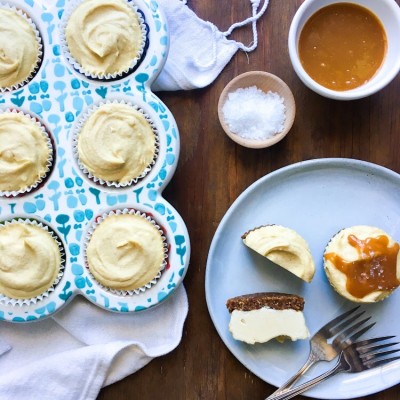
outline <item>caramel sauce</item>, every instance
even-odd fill
[[[356,298],[361,298],[375,291],[388,290],[392,290],[400,285],[396,275],[397,257],[399,246],[397,242],[393,246],[389,247],[389,239],[386,235],[381,235],[375,238],[368,238],[362,240],[353,235],[348,235],[348,243],[355,248],[359,254],[360,258],[354,261],[347,261],[343,259],[335,253],[328,253],[324,255],[325,259],[329,261],[340,271],[345,274],[347,278],[346,287],[347,291]]]
[[[302,30],[299,38],[298,49],[301,63],[312,79],[327,88],[339,91],[349,90],[361,86],[372,78],[383,62],[387,47],[387,40],[385,31],[379,19],[367,9],[358,5],[344,2],[332,4],[321,9],[311,16]]]

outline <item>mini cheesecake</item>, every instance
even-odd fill
[[[242,237],[244,244],[261,255],[269,259],[269,260],[307,282],[311,282],[315,272],[315,266],[314,261],[307,243],[298,233],[291,229],[277,225],[265,225],[246,232]]]
[[[343,229],[333,236],[326,247],[324,255],[324,270],[331,285],[340,295],[351,301],[361,303],[373,303],[383,300],[393,292],[400,284],[400,259],[399,244],[384,231],[376,227],[359,225]]]
[[[307,339],[309,334],[303,313],[304,305],[304,299],[297,295],[281,293],[256,293],[236,297],[229,299],[226,304],[227,308],[231,315],[229,329],[234,339],[251,344],[269,342],[272,338],[282,342],[286,337],[294,341],[300,339]]]

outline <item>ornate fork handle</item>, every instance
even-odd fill
[[[342,363],[342,355],[338,361],[336,365],[330,370],[307,382],[292,389],[287,389],[282,393],[281,391],[278,395],[273,394],[265,400],[285,400],[293,398],[293,397],[302,393],[309,389],[328,378],[338,373],[346,370],[345,366]]]
[[[311,352],[307,360],[303,366],[298,370],[298,372],[282,385],[269,397],[266,399],[274,399],[276,398],[272,396],[277,396],[277,395],[282,393],[286,393],[303,374],[313,365],[320,360],[319,359],[319,358],[315,356],[315,354]]]

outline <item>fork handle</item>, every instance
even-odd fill
[[[282,393],[276,395],[274,393],[265,400],[285,400],[293,398],[293,397],[302,393],[309,389],[328,378],[336,374],[345,370],[340,361],[340,359],[335,366],[330,370],[307,382],[292,389],[287,390]]]
[[[282,385],[274,392],[272,394],[268,399],[272,396],[276,396],[281,393],[285,392],[293,386],[296,382],[312,365],[318,361],[313,354],[311,352],[307,360],[303,366],[298,370],[298,372]]]

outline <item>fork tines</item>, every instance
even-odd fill
[[[371,317],[368,317],[360,321],[356,322],[366,311],[362,311],[354,314],[361,307],[358,306],[340,315],[324,326],[320,332],[327,337],[334,338],[332,345],[341,348],[345,345],[353,343],[362,335],[375,325],[375,322],[363,327],[364,324],[369,321]]]
[[[361,312],[349,318],[347,318],[361,307],[359,306],[358,306],[354,308],[345,313],[340,315],[329,323],[329,324],[325,326],[325,330],[326,328],[332,336],[333,336],[340,332],[345,328],[355,321],[362,315],[366,312],[365,311],[361,311]]]
[[[382,350],[399,344],[399,342],[392,342],[375,345],[373,344],[385,341],[393,338],[396,336],[386,336],[377,338],[362,340],[364,341],[357,342],[357,351],[362,360],[365,367],[370,368],[381,366],[393,361],[400,359],[400,356],[394,357],[384,358],[387,356],[399,352],[400,348],[391,350],[382,351]]]
[[[337,333],[342,329],[344,328],[340,327],[342,322],[346,320],[349,316],[360,308],[360,306],[358,306],[340,315],[332,320],[322,328],[327,331],[332,335],[333,335]],[[359,314],[358,316],[355,318],[358,318]]]
[[[349,344],[354,342],[362,335],[375,325],[375,322],[372,323],[366,326],[362,327],[366,322],[370,320],[371,317],[368,317],[350,326],[346,329],[338,334],[333,341],[335,345],[338,342],[345,343]],[[360,315],[364,313],[361,313],[357,315]],[[357,331],[355,330],[360,329]]]

